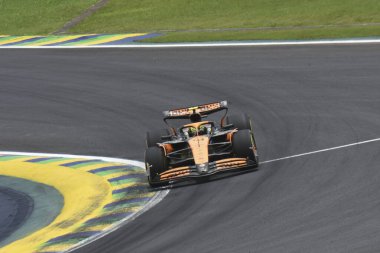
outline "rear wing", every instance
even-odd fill
[[[221,121],[221,125],[223,125],[223,122],[228,110],[228,105],[227,101],[220,101],[222,102],[217,102],[206,104],[191,107],[176,109],[165,111],[163,112],[164,116],[165,123],[167,119],[189,119],[191,115],[196,114],[200,114],[201,116],[205,116],[222,110],[226,110],[226,112],[222,118]]]
[[[217,112],[217,111],[226,110],[228,109],[227,102],[228,101],[220,101],[222,102],[218,102],[200,105],[192,107],[176,109],[165,111],[163,112],[165,119],[185,119],[189,118],[192,114],[199,114],[202,116]]]

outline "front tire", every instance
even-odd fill
[[[232,141],[232,146],[233,152],[236,157],[245,158],[247,158],[255,162],[255,167],[257,167],[259,163],[258,157],[256,152],[256,148],[254,142],[253,134],[250,130],[246,129],[234,133]]]
[[[227,124],[231,124],[236,128],[239,130],[242,130],[247,129],[252,131],[250,119],[247,114],[243,113],[241,114],[234,114],[227,116]]]
[[[152,187],[159,187],[167,185],[167,183],[165,182],[160,182],[159,179],[159,174],[167,170],[168,168],[168,162],[163,149],[159,147],[149,147],[146,149],[145,156],[145,161],[149,185]]]
[[[162,136],[166,136],[170,135],[170,131],[167,129],[160,129],[156,130],[148,131],[146,134],[146,146],[147,148],[157,146],[157,143],[161,143],[163,140],[162,141]]]

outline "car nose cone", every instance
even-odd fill
[[[208,171],[208,163],[203,163],[205,164],[200,164],[196,166],[197,168],[198,173],[203,174],[207,173]]]

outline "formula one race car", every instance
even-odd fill
[[[145,158],[146,170],[149,183],[152,187],[158,187],[166,185],[169,183],[191,178],[206,177],[216,173],[247,168],[254,168],[258,167],[259,163],[254,135],[249,117],[245,114],[226,116],[228,110],[227,101],[222,101],[193,107],[164,111],[164,120],[170,129],[165,129],[158,131],[153,131],[147,132]],[[223,110],[225,111],[221,119],[220,124],[212,121],[203,121],[208,115]],[[167,121],[169,119],[182,120],[186,119],[191,122],[177,128],[169,125]]]

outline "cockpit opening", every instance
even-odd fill
[[[214,129],[214,124],[211,122],[200,122],[198,123],[190,124],[186,125],[180,129],[181,134],[187,139],[187,138],[191,138],[196,136],[205,135],[210,135],[213,133]]]

